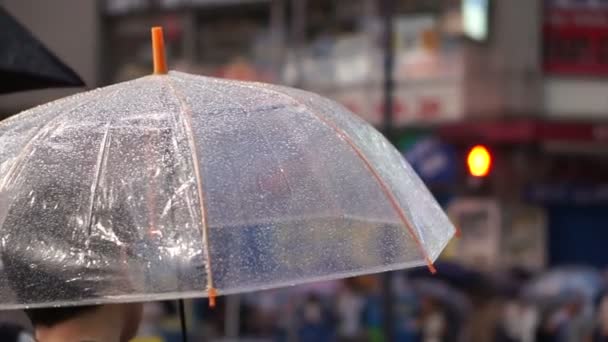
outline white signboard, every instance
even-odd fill
[[[462,263],[467,266],[484,271],[490,271],[496,269],[499,265],[500,260],[499,253],[500,248],[501,216],[498,203],[492,199],[473,199],[465,198],[453,201],[448,208],[447,212],[452,221],[460,232],[460,236],[453,239],[453,243],[448,249],[448,257]]]
[[[491,271],[516,267],[532,270],[539,270],[546,266],[546,234],[547,226],[544,211],[538,207],[523,205],[509,205],[501,204],[492,198],[461,198],[452,202],[448,208],[448,214],[460,232],[460,237],[454,238],[441,257],[452,260],[483,271]]]
[[[547,250],[546,245],[547,235],[547,227],[546,216],[543,210],[537,207],[518,205],[504,210],[504,221],[501,246],[502,260],[504,267],[521,267],[532,270],[540,270],[545,267]]]

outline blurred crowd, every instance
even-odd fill
[[[421,272],[397,272],[392,275],[393,333],[389,340],[434,342],[447,341],[608,341],[608,295],[605,291],[604,278],[597,271],[586,269],[567,269],[535,274],[518,271],[493,276],[453,274],[446,276],[426,276]],[[205,300],[195,300],[189,304],[189,326],[193,340],[312,341],[387,341],[384,324],[385,302],[383,295],[382,276],[366,276],[351,279],[245,294],[235,297],[222,297],[215,309],[209,309]],[[141,341],[180,341],[179,328],[175,303],[147,303],[145,323],[140,334]]]

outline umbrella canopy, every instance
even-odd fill
[[[56,87],[75,87],[84,86],[83,82],[76,73],[64,64],[48,50],[25,28],[5,10],[0,6],[0,94],[28,90]]]
[[[76,95],[23,112],[0,123],[0,244],[3,267],[0,276],[0,309],[16,307],[157,300],[234,293],[429,264],[429,268],[455,232],[442,210],[399,152],[375,129],[336,103],[306,91],[265,84],[223,80],[165,71],[157,57],[157,74]]]

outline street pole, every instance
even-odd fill
[[[307,15],[308,0],[291,0],[292,26],[292,46],[295,57],[295,61],[297,73],[296,82],[296,87],[305,88],[303,72],[303,55],[306,42],[307,19]]]
[[[234,294],[225,297],[226,301],[225,322],[225,335],[228,339],[235,340],[239,339],[240,331],[240,295]]]
[[[381,11],[383,19],[383,104],[383,130],[388,139],[392,140],[394,132],[393,122],[394,116],[394,60],[395,49],[394,44],[394,33],[393,16],[395,9],[395,0],[381,0]]]
[[[393,143],[394,137],[394,132],[393,121],[394,115],[393,111],[394,107],[393,103],[394,89],[394,37],[393,14],[395,10],[395,4],[394,0],[381,0],[381,10],[383,21],[383,101],[383,124],[382,129],[386,137]],[[383,274],[382,284],[383,308],[383,323],[384,341],[394,341],[394,309],[392,284],[393,272],[387,272]]]

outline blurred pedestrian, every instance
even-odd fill
[[[534,341],[539,342],[556,342],[560,341],[559,335],[562,328],[563,322],[565,319],[562,310],[554,310],[546,312],[542,315],[539,323],[536,329]]]
[[[534,305],[524,302],[522,307],[521,316],[521,342],[535,342],[535,334],[537,327],[539,324],[539,315],[538,308]]]
[[[497,298],[488,296],[483,292],[472,292],[470,296],[472,305],[467,317],[466,324],[465,341],[480,342],[493,341],[494,337],[496,324],[500,320],[501,306],[500,302]]]
[[[251,336],[260,337],[266,337],[275,335],[279,329],[279,323],[285,323],[281,321],[282,307],[280,299],[280,290],[273,290],[271,291],[264,291],[244,296],[243,302],[250,307],[251,315],[245,318],[247,329]]]
[[[504,302],[502,308],[502,313],[499,321],[497,325],[495,341],[500,342],[518,342],[523,340],[523,327],[524,309],[521,303],[517,299],[507,298]]]
[[[142,320],[138,332],[137,336],[141,338],[149,338],[158,337],[162,336],[162,332],[161,325],[163,319],[165,315],[163,304],[160,302],[151,302],[143,305]]]
[[[334,330],[335,322],[331,313],[328,309],[324,307],[321,298],[315,294],[310,294],[304,302],[299,313],[300,323],[298,330],[298,340],[302,342],[325,342],[334,341],[336,337],[336,334]]]
[[[384,341],[383,328],[383,310],[381,288],[381,284],[378,277],[366,277],[362,277],[362,282],[366,290],[366,294],[363,301],[365,302],[362,317],[362,321],[367,341],[374,342],[380,342]]]
[[[538,331],[536,340],[539,342],[583,342],[592,340],[592,322],[591,318],[584,310],[584,298],[579,294],[575,294],[569,297],[566,302],[548,315],[541,325]]]
[[[581,296],[577,301],[570,306],[570,319],[568,327],[568,334],[567,338],[569,342],[591,342],[593,337],[594,319],[593,312]]]
[[[426,296],[421,299],[421,314],[422,324],[421,329],[423,342],[440,342],[444,341],[448,338],[447,333],[447,324],[445,312],[441,307],[437,300],[429,296]]]
[[[418,310],[415,298],[412,296],[403,296],[403,295],[396,298],[395,309],[395,330],[394,337],[396,342],[416,342],[420,341],[420,323],[418,315]]]
[[[600,298],[597,310],[597,318],[596,327],[594,335],[594,342],[608,342],[608,293],[604,293]]]
[[[338,332],[339,341],[362,341],[362,328],[361,323],[364,306],[364,300],[361,294],[357,290],[352,282],[347,280],[343,283],[343,287],[338,291],[336,306],[337,317],[339,321]]]

